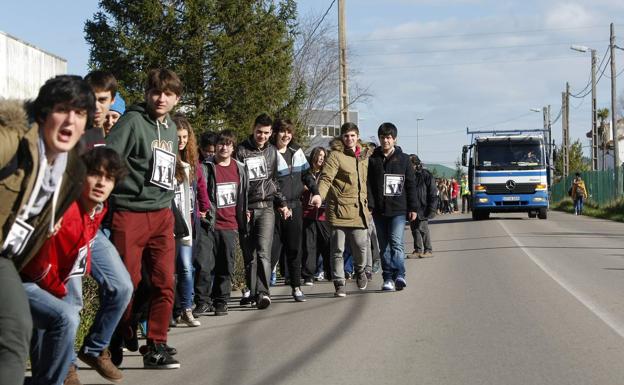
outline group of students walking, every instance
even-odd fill
[[[195,138],[194,129],[183,114],[171,114],[182,93],[182,82],[173,71],[158,68],[147,73],[144,102],[125,108],[112,73],[97,70],[84,77],[61,75],[47,81],[34,101],[24,106],[12,101],[0,101],[0,181],[2,253],[0,259],[0,301],[4,308],[0,316],[0,383],[22,384],[25,363],[30,356],[32,384],[80,384],[76,362],[78,358],[111,382],[122,380],[123,348],[141,352],[145,368],[172,369],[181,367],[175,357],[177,350],[168,344],[168,328],[177,322],[199,327],[198,316],[206,314],[227,315],[238,246],[242,252],[246,282],[239,305],[265,309],[271,305],[271,276],[281,258],[295,302],[306,302],[303,286],[312,284],[320,269],[333,282],[336,298],[347,296],[344,256],[352,256],[353,274],[359,290],[368,288],[374,249],[378,247],[385,291],[400,291],[407,286],[403,237],[408,220],[415,238],[414,257],[432,256],[427,221],[436,214],[438,196],[434,180],[415,155],[407,155],[397,144],[398,129],[390,122],[378,127],[379,147],[361,142],[357,124],[345,123],[328,149],[314,148],[308,158],[295,142],[295,123],[261,114],[255,120],[250,136],[238,144],[236,134],[229,129]],[[82,306],[82,277],[89,272],[99,285],[99,309],[77,355],[73,346]],[[137,325],[143,325],[147,345],[138,347]]]

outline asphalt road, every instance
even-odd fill
[[[520,214],[494,215],[492,220],[476,222],[461,214],[440,216],[431,223],[434,258],[406,261],[408,287],[402,292],[381,292],[381,277],[377,274],[367,290],[360,292],[352,281],[348,285],[348,296],[343,299],[333,298],[333,284],[325,281],[305,290],[307,303],[295,303],[290,296],[290,289],[282,285],[273,289],[273,304],[264,311],[237,307],[237,297],[226,317],[201,317],[202,326],[197,328],[178,327],[170,332],[170,344],[177,347],[182,368],[175,370],[144,370],[139,354],[128,353],[123,364],[126,384],[208,384],[212,385],[347,384],[523,384],[605,384],[624,384],[624,224],[552,212],[547,220],[529,219]],[[83,384],[107,383],[91,370],[83,367],[79,373]],[[406,233],[406,249],[411,250],[411,234]]]

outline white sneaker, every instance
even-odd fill
[[[186,324],[189,327],[197,327],[201,325],[200,321],[194,318],[193,314],[191,309],[187,309],[178,317],[177,322]]]
[[[395,291],[395,285],[393,281],[391,280],[385,280],[382,286],[382,290],[385,291]]]

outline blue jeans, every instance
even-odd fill
[[[575,213],[579,215],[582,214],[584,199],[585,198],[581,196],[577,196],[574,203]]]
[[[405,215],[401,215],[390,217],[379,215],[374,215],[373,217],[375,224],[380,250],[383,274],[382,275],[384,280],[394,280],[400,277],[405,278],[404,251],[403,241],[406,219]]]
[[[40,384],[63,384],[74,354],[74,340],[80,320],[76,305],[58,298],[39,287],[36,283],[26,282],[23,287],[27,295],[32,316],[34,331],[31,343],[31,351],[32,379],[31,384],[35,385]],[[71,280],[77,281],[81,278],[72,278]]]
[[[130,300],[133,293],[133,285],[128,272],[114,245],[109,240],[105,232],[99,229],[91,249],[91,275],[99,286],[99,296],[100,306],[88,334],[85,338],[83,344],[84,352],[93,356],[99,356],[103,349],[108,346],[114,331]],[[82,300],[82,290],[78,294]]]
[[[193,288],[194,284],[193,273],[193,257],[192,246],[182,244],[178,242],[177,247],[176,269],[177,279],[177,295],[183,310],[191,308],[193,303]]]

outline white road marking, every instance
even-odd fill
[[[624,324],[613,315],[595,302],[588,296],[578,290],[568,281],[559,274],[550,268],[519,241],[510,231],[502,220],[497,221],[514,242],[518,245],[529,258],[549,276],[587,308],[619,335],[624,338]]]

